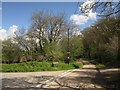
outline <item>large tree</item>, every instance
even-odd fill
[[[108,19],[110,20],[106,19],[102,19],[97,22],[94,26],[88,28],[84,31],[83,32],[84,38],[83,36],[84,52],[85,56],[92,59],[97,59],[99,63],[105,63],[105,64],[109,63],[114,62],[114,64],[119,62],[117,58],[118,50],[118,39],[119,39],[117,35],[118,34],[117,30],[119,28],[115,26],[117,23],[118,21],[119,20],[113,17],[111,18]]]

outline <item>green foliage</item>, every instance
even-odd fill
[[[116,26],[118,22],[118,20],[112,17],[113,18],[106,19],[102,19],[97,22],[96,23],[93,27],[90,27],[83,31],[83,37],[84,35],[83,39],[84,53],[84,57],[91,59],[93,59],[97,61],[98,63],[102,63],[106,65],[110,65],[114,66],[116,63],[116,66],[118,61],[117,58],[119,45],[117,44],[119,39],[118,38],[117,29],[119,28]]]
[[[68,42],[68,38],[66,34],[66,30],[69,28],[71,28],[70,33],[71,33],[70,38],[70,58],[74,58],[79,57],[82,55],[83,50],[83,46],[81,36],[72,35],[73,31],[72,32],[72,27],[73,29],[77,27],[78,29],[78,27],[74,25],[69,23],[65,18],[65,16],[62,12],[62,14],[51,14],[50,12],[42,11],[38,11],[34,13],[31,19],[32,22],[31,23],[30,29],[25,33],[24,32],[22,33],[16,32],[17,36],[13,38],[5,41],[3,41],[3,54],[2,58],[4,63],[11,63],[27,61],[41,61],[39,62],[46,61],[53,61],[51,62],[58,61],[56,62],[60,61],[67,60]],[[20,31],[25,31],[24,27],[23,29],[22,27]],[[14,39],[17,43],[13,43]],[[18,33],[20,34],[17,34]]]
[[[11,42],[13,41],[9,39],[3,42],[2,43],[2,55],[3,59],[2,57],[3,61],[1,62],[11,63],[15,62],[19,62],[19,59],[22,55],[22,51],[18,45],[14,43]]]
[[[50,63],[44,62],[24,62],[20,63],[8,64],[2,64],[2,72],[30,72],[39,71],[43,71],[50,70]]]
[[[69,46],[70,50],[70,57],[71,57],[70,61],[75,61],[76,59],[77,58],[78,58],[82,57],[84,49],[83,51],[84,48],[83,47],[82,37],[81,36],[77,36],[73,35],[72,37],[71,35],[70,42],[70,48]],[[61,40],[60,44],[61,50],[63,54],[64,59],[66,60],[66,58],[68,54],[67,55],[68,47],[68,39],[69,38],[65,37]]]
[[[46,44],[44,50],[46,58],[47,56],[48,61],[59,61],[61,58],[62,60],[63,54],[60,49],[59,46],[54,43],[50,43],[52,44]]]
[[[53,67],[53,70],[65,70],[74,69],[74,67],[70,64],[60,63],[55,67]]]
[[[77,26],[70,24],[69,23],[65,18],[63,14],[56,15],[52,15],[51,13],[42,11],[44,12],[37,12],[33,14],[32,19],[30,30],[24,34],[23,35],[19,34],[16,38],[10,39],[7,40],[2,42],[2,57],[3,63],[9,63],[11,65],[5,65],[3,64],[3,70],[12,71],[34,71],[59,70],[66,69],[79,68],[79,65],[75,64],[65,64],[63,63],[57,66],[52,68],[50,64],[50,63],[44,63],[46,62],[61,62],[59,61],[69,62],[67,61],[73,62],[78,58],[87,58],[95,60],[99,63],[101,63],[107,65],[118,65],[120,61],[117,59],[119,59],[119,55],[118,55],[120,47],[118,44],[119,42],[120,36],[117,31],[118,27],[116,26],[119,20],[116,19],[112,17],[108,19],[102,19],[95,23],[94,27],[92,27],[86,28],[86,29],[82,31],[82,35],[73,35],[74,30]],[[66,32],[66,27],[72,29],[68,31],[70,31],[70,35],[69,39],[70,41],[69,46],[68,48],[68,37]],[[31,62],[19,63],[24,61],[41,61],[39,62],[41,63],[35,62],[29,63]],[[69,47],[69,52],[70,60],[68,58],[68,49]],[[13,64],[11,63],[16,63],[17,61],[18,63],[19,64]],[[14,39],[17,43],[13,43]],[[42,66],[41,64],[43,63],[40,62],[44,62]],[[16,68],[16,69],[13,68],[17,67]]]
[[[64,37],[60,42],[60,47],[63,54],[63,57],[66,58],[68,49],[68,41],[67,37]]]
[[[79,64],[74,64],[72,65],[76,68],[80,68]]]
[[[78,68],[79,67],[75,67],[78,65],[74,66],[76,65],[72,63],[68,64],[66,64],[61,62],[57,63],[59,64],[54,67],[51,66],[53,65],[49,62],[38,62],[32,61],[34,62],[24,62],[20,63],[8,64],[1,64],[2,66],[2,72],[28,72],[43,71],[51,71],[55,70],[53,71],[62,70],[66,70]],[[82,67],[82,65],[80,65],[78,66]]]
[[[80,36],[73,36],[71,39],[71,53],[73,57],[82,56],[83,52],[83,48],[82,37]]]
[[[103,64],[97,64],[96,67],[100,68],[104,68],[106,66]]]

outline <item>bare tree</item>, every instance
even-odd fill
[[[101,17],[108,17],[119,14],[120,10],[120,1],[118,2],[112,2],[112,0],[108,2],[100,2],[100,0],[98,0],[96,3],[94,0],[90,0],[88,1],[92,3],[85,3],[82,5],[80,5],[80,8],[83,13],[88,13],[92,10],[96,11],[98,14],[97,15]]]

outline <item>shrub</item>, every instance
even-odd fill
[[[81,63],[73,63],[72,66],[73,64],[74,68],[79,69],[77,68],[82,68],[83,64]]]
[[[60,63],[59,63],[57,67],[59,71],[60,70],[65,70],[74,69],[74,66],[73,68],[72,64]]]
[[[106,66],[103,64],[97,64],[96,67],[100,68],[104,68]]]
[[[52,71],[63,70],[67,70],[72,69],[79,68],[83,65],[79,64],[76,64],[72,63],[68,64],[61,62],[59,62],[56,66],[52,67],[52,63],[50,62],[40,62],[33,61],[29,62],[24,62],[20,63],[8,64],[1,64],[2,66],[2,72],[28,72],[43,71],[50,71],[54,70]]]

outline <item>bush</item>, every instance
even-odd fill
[[[104,68],[106,66],[103,64],[97,64],[96,67],[100,68]]]
[[[1,64],[2,66],[2,72],[28,72],[43,71],[52,71],[65,70],[74,69],[82,67],[81,63],[80,65],[72,63],[68,64],[61,62],[59,62],[56,66],[52,67],[52,63],[50,62],[40,62],[32,61],[30,62],[24,62],[20,63],[8,64]]]
[[[79,65],[78,64],[74,64],[72,65],[76,68],[79,68]]]
[[[81,64],[73,63],[72,66],[73,64],[74,68],[79,69],[77,68],[82,68],[83,66],[82,62]]]
[[[60,63],[59,63],[57,67],[59,71],[60,70],[65,70],[74,69],[74,66],[73,68],[72,64]]]

